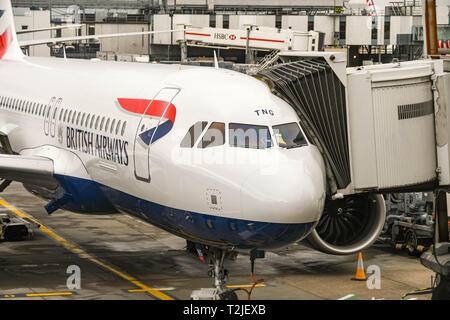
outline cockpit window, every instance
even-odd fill
[[[272,147],[272,142],[271,137],[268,126],[252,125],[247,124],[229,123],[229,140],[230,146],[235,147],[257,149],[264,149]]]
[[[185,148],[192,148],[206,127],[208,122],[204,121],[199,121],[192,125],[181,142],[180,147]]]
[[[274,136],[275,134],[275,139],[280,147],[289,149],[297,147],[306,146],[307,142],[298,124],[294,122],[293,123],[281,124],[282,125],[273,126]]]
[[[225,143],[225,124],[221,122],[213,122],[207,130],[198,145],[199,148],[205,148],[224,145]]]

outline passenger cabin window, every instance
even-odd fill
[[[268,126],[252,125],[247,124],[229,123],[229,140],[230,146],[235,147],[255,149],[264,149],[272,147],[272,142],[270,132]]]
[[[107,134],[109,126],[110,122],[110,118],[107,118],[106,124],[105,127],[105,131]]]
[[[181,142],[180,147],[185,148],[192,148],[195,144],[195,143],[201,135],[206,127],[208,123],[207,121],[198,121],[193,125],[191,126],[185,136]]]
[[[275,139],[280,147],[289,149],[297,147],[306,146],[307,142],[298,124],[294,122],[275,126],[272,127],[275,135]]]
[[[207,130],[204,135],[202,139],[198,144],[198,148],[205,148],[224,145],[225,143],[225,124],[221,122],[213,122]]]
[[[95,114],[94,116],[93,114],[90,122],[90,129],[94,128],[93,127],[94,122],[95,118]]]
[[[115,134],[118,135],[121,124],[121,120],[118,120],[117,126],[116,127]]]
[[[115,119],[113,119],[111,123],[110,132],[112,135],[114,130],[115,124]]]
[[[126,129],[127,121],[124,121],[122,126],[121,133],[122,137],[124,134]]]

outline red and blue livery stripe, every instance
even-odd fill
[[[147,146],[154,143],[169,133],[174,124],[176,116],[176,108],[171,102],[160,100],[138,99],[119,98],[118,101],[120,106],[127,111],[142,116],[148,116],[161,118],[159,125],[148,130],[138,135]]]
[[[9,46],[9,45],[12,41],[12,37],[11,32],[9,27],[1,33],[0,34],[0,59],[2,59],[6,52]],[[0,10],[0,21],[5,12],[5,10]]]

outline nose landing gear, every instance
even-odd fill
[[[203,288],[198,290],[194,290],[191,295],[191,300],[238,300],[238,297],[235,291],[242,290],[246,292],[249,300],[253,289],[258,284],[265,280],[255,280],[253,276],[255,259],[260,258],[264,258],[264,251],[253,250],[250,255],[251,265],[251,277],[253,284],[250,290],[245,289],[240,287],[231,289],[227,288],[225,285],[229,278],[229,272],[224,266],[226,259],[235,260],[238,254],[236,251],[190,243],[188,241],[188,250],[193,252],[192,248],[194,246],[201,261],[209,263],[208,275],[214,279],[214,284],[215,288]]]

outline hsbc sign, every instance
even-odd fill
[[[232,34],[220,33],[214,33],[214,39],[223,40],[234,40],[236,39],[236,35]]]

